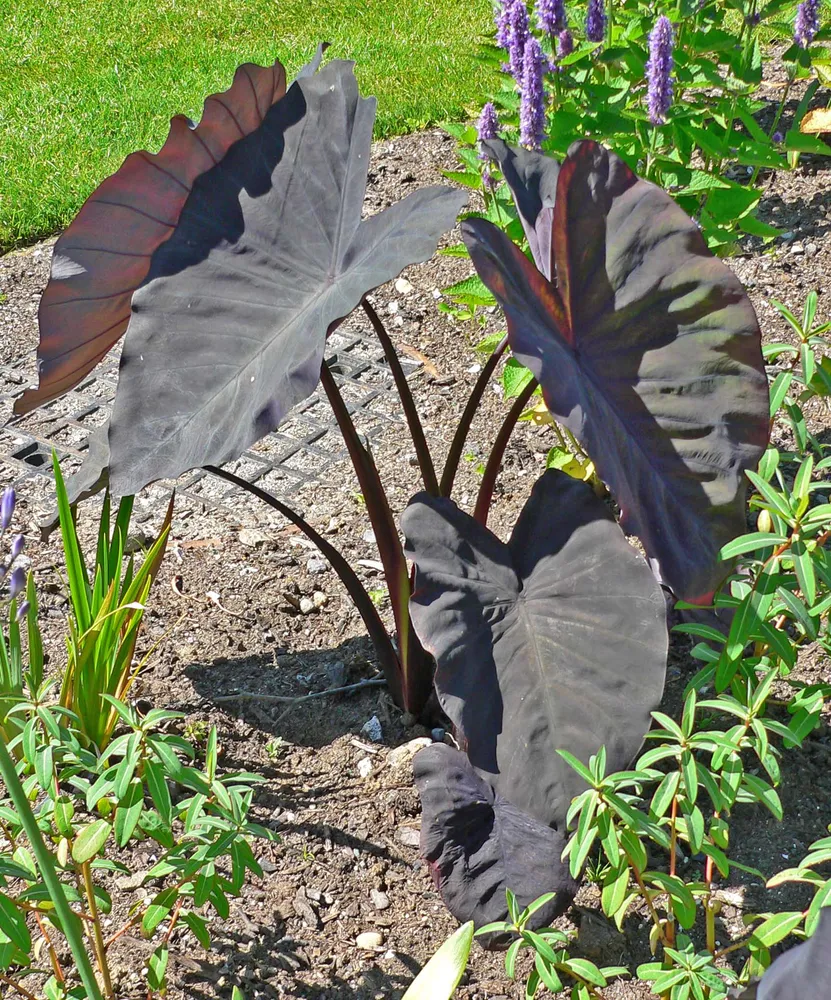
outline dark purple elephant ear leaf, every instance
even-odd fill
[[[560,164],[552,158],[521,147],[508,146],[504,141],[497,139],[483,142],[481,147],[498,165],[513,195],[522,224],[537,267],[549,279],[553,272],[553,261],[551,257],[551,236],[553,216]]]
[[[196,178],[213,167],[236,141],[258,128],[269,108],[286,93],[286,74],[281,63],[266,67],[250,64],[239,66],[229,90],[206,98],[201,121],[195,128],[183,115],[173,117],[165,144],[158,153],[136,152],[127,157],[120,169],[94,191],[54,247],[51,277],[39,304],[39,386],[26,391],[15,403],[15,413],[25,413],[69,391],[88,374],[125,332],[130,318],[132,295],[147,276],[153,252],[171,236]]]
[[[579,886],[570,876],[568,864],[560,859],[567,840],[561,833],[537,822],[495,792],[476,774],[464,754],[444,744],[435,744],[419,752],[413,760],[414,779],[422,802],[421,850],[430,867],[437,886],[450,912],[462,923],[472,919],[476,927],[507,919],[506,888],[514,892],[522,909],[545,893],[556,892],[556,897],[533,914],[528,925],[531,930],[547,925],[570,905]],[[509,940],[506,935],[491,934],[477,939],[486,947],[506,946]]]
[[[570,803],[586,786],[555,750],[566,749],[585,762],[605,744],[610,772],[627,767],[640,747],[663,691],[668,639],[664,597],[643,558],[628,543],[608,510],[588,486],[552,469],[537,482],[507,545],[450,501],[418,494],[401,517],[409,554],[416,564],[416,586],[410,605],[413,624],[424,647],[437,658],[436,689],[474,768],[496,791],[539,822],[563,830]]]
[[[285,97],[270,108],[260,126],[231,147],[221,161],[197,179],[180,215],[175,232],[156,250],[145,281],[134,295],[110,429],[110,483],[115,494],[132,494],[154,480],[175,477],[193,467],[224,464],[276,427],[291,407],[310,394],[318,383],[327,332],[357,306],[366,293],[398,275],[405,266],[430,258],[442,233],[451,228],[466,196],[449,188],[425,188],[362,221],[362,216],[375,110],[375,99],[360,98],[352,64],[334,60],[318,73],[295,80]]]
[[[757,320],[741,284],[729,268],[709,252],[695,223],[659,188],[638,178],[621,160],[591,140],[574,145],[559,170],[551,236],[555,265],[551,283],[517,253],[503,235],[484,220],[467,220],[461,228],[475,266],[505,309],[512,352],[536,375],[551,413],[577,436],[621,505],[624,529],[640,537],[661,579],[680,597],[705,605],[728,571],[718,557],[721,546],[744,530],[745,469],[755,466],[766,445],[768,430],[768,393]]]

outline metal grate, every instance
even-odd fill
[[[10,420],[0,431],[0,460],[6,486],[10,480],[17,488],[40,480],[45,484],[52,475],[51,453],[54,448],[66,475],[78,468],[85,455],[90,432],[107,420],[115,394],[120,353],[119,346],[76,389],[30,414]],[[325,482],[330,469],[349,456],[325,394],[320,389],[293,409],[275,432],[262,439],[226,468],[286,501],[308,484]],[[402,424],[403,417],[391,373],[378,342],[359,331],[341,328],[329,336],[327,359],[359,433],[372,442],[392,424]],[[186,474],[176,482],[164,481],[149,486],[135,512],[146,516],[175,489],[178,495],[232,518],[238,513],[241,489],[201,469]],[[0,364],[0,403],[11,404],[31,383],[15,366]],[[419,363],[402,356],[401,364],[408,377],[421,367]]]

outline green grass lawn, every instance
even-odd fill
[[[0,0],[0,251],[55,233],[67,225],[87,195],[135,149],[158,150],[166,135],[169,117],[180,112],[198,120],[205,95],[229,87],[236,65],[247,60],[266,64],[279,56],[291,74],[311,56],[318,40],[332,42],[331,57],[355,59],[362,92],[379,97],[377,136],[398,134],[475,110],[487,85],[488,71],[475,61],[476,41],[490,26],[491,0],[320,0],[314,4],[295,0]]]

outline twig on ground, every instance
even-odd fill
[[[352,692],[372,687],[381,687],[386,685],[386,680],[382,678],[370,678],[348,685],[331,688],[301,696],[283,696],[243,691],[230,695],[219,696],[211,699],[215,704],[229,703],[236,701],[256,701],[266,703],[286,704],[291,706],[274,721],[278,722],[288,714],[294,706],[307,701],[338,694]]]

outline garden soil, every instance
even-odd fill
[[[158,643],[133,693],[140,708],[163,707],[186,713],[178,730],[202,743],[210,725],[218,728],[223,767],[259,772],[266,780],[253,806],[255,818],[279,835],[279,841],[256,846],[264,876],[252,878],[225,921],[213,921],[214,951],[203,952],[177,928],[172,935],[170,1000],[227,998],[236,983],[248,999],[398,1000],[420,967],[457,925],[440,900],[417,846],[420,810],[410,765],[412,741],[429,739],[429,731],[400,713],[383,687],[292,703],[284,700],[379,676],[371,647],[342,585],[296,530],[266,507],[230,517],[190,502],[177,505],[170,545],[151,602],[143,638],[145,652]],[[421,361],[411,385],[439,461],[482,362],[474,343],[499,327],[499,316],[489,315],[484,326],[454,322],[437,309],[437,290],[471,272],[466,260],[441,256],[404,272],[409,285],[383,287],[372,296],[404,355]],[[762,214],[785,233],[767,252],[756,246],[730,262],[751,294],[767,340],[789,338],[772,298],[799,310],[809,289],[818,291],[820,318],[831,318],[827,276],[831,259],[831,167],[810,161],[792,173],[768,177]],[[831,821],[831,738],[824,724],[806,739],[804,751],[783,754],[781,791],[786,821],[779,823],[759,805],[739,805],[732,824],[731,857],[768,875],[795,863]],[[345,461],[293,499],[306,518],[344,552],[390,619],[372,533],[351,468]],[[0,258],[0,360],[33,372],[37,303],[49,273],[49,243]],[[455,167],[453,141],[436,130],[375,145],[367,206],[375,211]],[[575,935],[574,951],[603,964],[631,965],[649,960],[647,916],[633,909],[619,934],[599,913],[597,888],[588,881],[559,925]],[[49,504],[49,486],[44,478],[20,496],[52,667],[63,663],[66,598],[58,572],[59,539],[38,540],[37,524]],[[497,488],[491,526],[505,538],[552,446],[551,429],[525,423],[513,435]],[[742,916],[761,910],[805,905],[799,887],[766,892],[761,879],[737,871],[720,884],[719,940],[725,945],[742,934]],[[479,463],[506,408],[496,383],[489,389],[470,435],[454,497],[469,510],[476,496]],[[376,457],[394,509],[400,512],[420,485],[407,433],[398,428],[376,446]],[[505,979],[502,956],[475,949],[458,995],[465,1000],[505,1000],[524,996],[524,988]],[[140,971],[154,944],[126,934],[115,948],[118,998],[141,998]],[[684,637],[675,637],[671,649],[665,707],[676,711],[685,681],[695,669]],[[155,892],[154,885],[113,878],[112,933],[124,922],[130,902]],[[800,677],[831,682],[830,665],[809,647],[800,658]],[[642,985],[621,980],[600,992],[608,1000],[635,1000],[653,995]],[[143,844],[121,859],[139,876],[155,861],[154,844]],[[81,509],[81,536],[92,543],[95,501]],[[813,431],[825,438],[829,414],[818,404],[810,413]],[[160,509],[139,527],[140,541],[153,535],[164,512]],[[374,717],[381,723],[381,740],[373,743],[363,728]],[[683,857],[681,867],[690,878],[700,873],[699,861]],[[370,950],[357,946],[358,936],[375,933]],[[786,431],[777,426],[774,440],[786,444]]]

